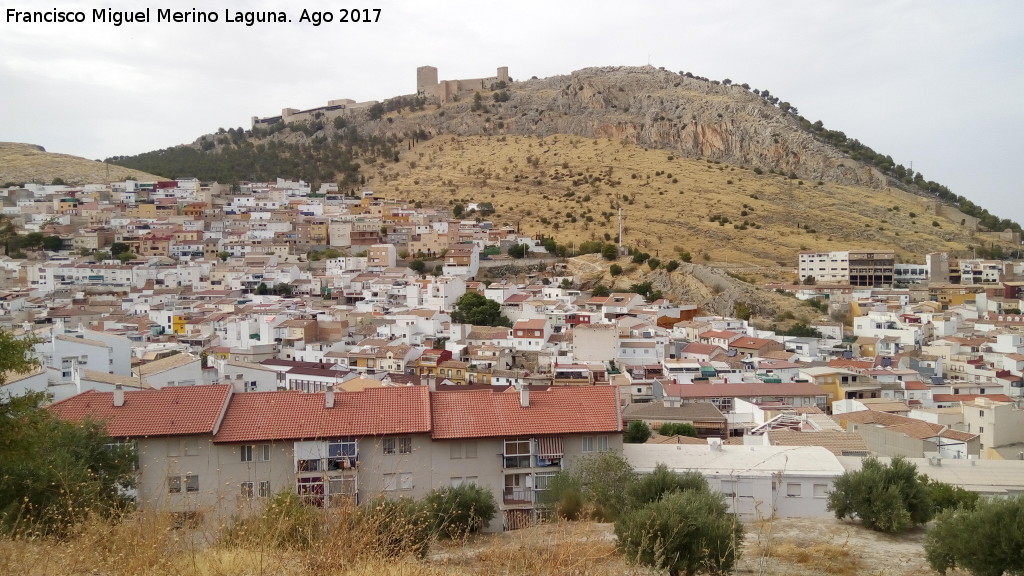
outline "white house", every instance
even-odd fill
[[[658,463],[663,463],[671,470],[678,472],[695,471],[701,473],[708,481],[712,489],[724,493],[732,511],[745,520],[778,517],[806,517],[825,516],[830,514],[826,509],[827,495],[835,478],[846,471],[833,453],[823,447],[757,446],[735,446],[722,444],[721,439],[711,438],[708,445],[668,444],[623,444],[623,455],[639,474],[651,473]]]

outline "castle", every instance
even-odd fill
[[[496,77],[470,79],[448,80],[438,81],[438,68],[431,66],[422,66],[417,68],[417,77],[416,94],[435,99],[441,104],[454,100],[458,95],[481,90],[489,90],[492,84],[500,82],[509,83],[508,67],[498,67]],[[316,119],[330,120],[346,111],[367,108],[379,102],[375,101],[357,102],[350,99],[329,100],[326,106],[303,110],[284,108],[281,115],[262,118],[255,116],[251,119],[253,128],[262,125],[270,125],[280,122],[286,123]]]
[[[508,67],[498,67],[496,77],[472,79],[450,80],[438,81],[438,68],[431,66],[422,66],[417,68],[417,94],[432,98],[437,98],[440,103],[448,102],[461,93],[466,93],[479,90],[488,90],[492,84],[500,82],[509,83]]]

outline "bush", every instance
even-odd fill
[[[647,263],[649,267],[652,271],[657,269],[661,264],[660,260],[656,258],[650,258],[647,262]]]
[[[627,461],[618,452],[602,452],[593,454],[587,454],[575,461],[573,468],[556,474],[544,495],[545,503],[554,507],[557,514],[568,519],[574,519],[587,516],[599,521],[614,521],[629,506],[625,488],[635,480],[636,474]]]
[[[901,457],[894,457],[890,464],[884,464],[872,456],[864,460],[860,471],[847,472],[837,478],[828,497],[827,509],[834,512],[836,519],[859,518],[865,527],[878,531],[891,533],[902,532],[929,521],[933,514],[927,479],[918,475],[916,466]]]
[[[355,516],[357,531],[369,540],[366,554],[371,557],[395,558],[410,555],[423,559],[428,552],[433,523],[433,516],[424,504],[408,498],[392,499],[380,498],[359,507]]]
[[[696,438],[698,436],[697,431],[693,424],[689,423],[664,423],[658,430],[658,434],[665,436],[674,436],[678,435],[692,437]]]
[[[709,491],[709,486],[704,476],[697,472],[690,471],[680,474],[668,469],[665,464],[659,463],[651,474],[640,476],[628,489],[629,497],[632,507],[638,508],[659,500],[667,494],[674,492],[680,492],[688,490]]]
[[[961,508],[968,510],[973,510],[976,506],[979,500],[980,496],[977,492],[973,492],[960,487],[933,480],[930,480],[928,484],[929,493],[935,512],[938,513],[943,511]]]
[[[651,431],[647,423],[642,420],[633,420],[628,424],[624,437],[624,443],[632,443],[641,444],[647,441],[651,436]]]
[[[267,544],[276,548],[306,550],[322,540],[325,521],[323,509],[304,503],[294,491],[286,490],[274,495],[260,513],[236,521],[225,531],[224,538],[227,543],[236,545]]]
[[[679,266],[679,262],[675,260],[670,260],[665,266],[666,271],[670,273],[676,270]]]
[[[1024,495],[1015,498],[980,501],[974,510],[962,508],[943,512],[926,535],[924,547],[927,559],[932,568],[941,574],[953,569],[962,568],[977,576],[1000,576],[1005,573],[1024,574],[1024,521]]]
[[[446,487],[434,490],[425,499],[426,507],[431,519],[432,531],[440,537],[453,539],[461,538],[478,531],[494,517],[497,511],[497,506],[494,496],[489,490],[468,482],[457,487]]]
[[[610,243],[606,243],[600,248],[600,252],[606,260],[615,261],[618,257],[618,248],[616,244]]]
[[[113,446],[101,423],[90,421],[78,424],[62,420],[41,405],[49,400],[45,393],[30,393],[14,397],[0,392],[0,532],[41,534],[64,536],[76,525],[93,515],[103,517],[117,515],[129,506],[123,491],[134,486],[136,453],[134,448],[127,444]],[[26,371],[35,366],[24,360],[34,341],[15,338],[8,332],[0,331],[0,365],[12,370]]]
[[[609,269],[610,274],[613,276],[617,276],[622,274],[623,270],[621,266],[617,264],[612,264]]]
[[[700,490],[688,490],[665,495],[662,499],[626,513],[614,526],[620,552],[631,561],[660,569],[667,569],[670,575],[706,573],[718,574],[731,572],[740,551],[743,535],[743,526],[735,516],[727,512],[727,506],[722,495]]]

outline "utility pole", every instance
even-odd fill
[[[618,252],[621,256],[622,252],[622,240],[623,240],[622,236],[623,232],[622,219],[622,210],[621,205],[618,210],[618,222],[619,226],[618,235]]]

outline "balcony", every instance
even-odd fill
[[[535,492],[532,490],[525,490],[505,489],[503,492],[503,503],[506,505],[533,505],[535,502]]]

